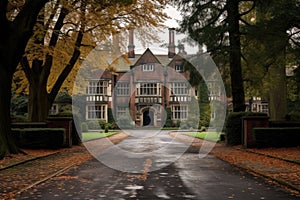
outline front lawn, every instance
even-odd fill
[[[207,140],[216,142],[220,141],[220,135],[223,133],[217,132],[186,132],[188,133],[184,133],[184,134],[194,137]]]
[[[105,138],[103,137],[108,137],[117,133],[118,132],[106,132],[108,133],[102,132],[83,132],[82,135],[82,139],[83,143],[85,141],[96,139]]]

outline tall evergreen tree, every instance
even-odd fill
[[[246,38],[248,39],[247,44],[251,44],[252,51],[248,56],[248,60],[251,64],[249,66],[262,72],[263,87],[268,98],[270,111],[270,118],[273,120],[284,120],[287,113],[287,91],[286,68],[288,64],[287,55],[291,49],[299,48],[299,38],[294,37],[299,34],[300,22],[300,8],[298,0],[285,1],[283,0],[271,0],[269,1],[257,0],[256,5],[254,21],[254,25],[248,26],[246,30],[247,34]]]
[[[174,2],[179,8],[182,14],[183,18],[181,22],[179,31],[183,32],[187,32],[190,37],[201,45],[206,45],[209,51],[212,55],[223,54],[228,55],[228,57],[230,68],[231,90],[233,102],[233,111],[245,111],[245,97],[243,83],[241,60],[242,55],[241,54],[240,27],[241,17],[249,12],[254,8],[251,7],[246,11],[240,14],[239,7],[241,1],[231,0],[213,1],[215,0],[204,0],[200,1],[196,0],[191,1],[187,0],[183,0]]]

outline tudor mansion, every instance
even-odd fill
[[[122,116],[129,117],[135,126],[163,126],[165,122],[167,115],[166,109],[171,110],[170,117],[174,124],[179,120],[186,120],[188,116],[192,98],[197,98],[197,90],[193,87],[189,85],[189,72],[184,70],[184,59],[187,55],[183,49],[179,49],[178,53],[175,52],[176,48],[174,39],[175,29],[169,29],[169,40],[168,49],[165,55],[156,55],[148,48],[141,54],[135,54],[134,35],[133,30],[129,31],[129,36],[128,53],[112,61],[111,66],[114,70],[105,70],[100,77],[92,77],[87,78],[86,95],[86,120],[102,120],[107,122],[109,117],[109,109],[111,109],[115,120]],[[217,99],[222,94],[215,94]]]

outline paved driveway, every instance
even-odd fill
[[[94,141],[86,144],[88,149],[98,158],[87,162],[75,168],[27,191],[16,197],[16,199],[125,199],[192,199],[215,200],[230,199],[253,200],[265,199],[276,200],[288,200],[297,199],[279,188],[275,187],[256,177],[250,175],[210,155],[200,159],[197,153],[188,151],[183,153],[189,146],[177,141],[176,141],[165,132],[145,130],[131,131],[132,136],[102,153],[97,152],[97,148],[101,143]]]

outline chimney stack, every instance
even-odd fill
[[[128,53],[128,58],[133,58],[131,59],[135,58],[135,54],[134,49],[135,48],[134,43],[134,30],[132,29],[130,30],[129,31],[129,38]]]
[[[175,55],[175,28],[169,28],[169,39],[168,52],[168,56],[170,59],[174,57]]]
[[[115,55],[119,55],[121,52],[120,51],[120,47],[119,34],[113,34],[112,39],[113,37],[113,52]]]

